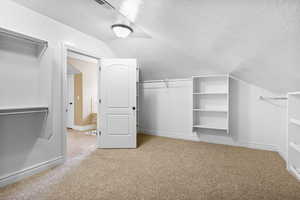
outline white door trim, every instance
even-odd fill
[[[65,161],[67,157],[67,133],[66,129],[67,125],[67,113],[66,111],[68,107],[68,103],[67,84],[67,52],[70,51],[86,56],[91,57],[98,60],[98,67],[100,67],[100,62],[101,56],[94,52],[89,52],[89,51],[78,48],[62,42],[61,47],[62,50],[61,55],[62,77],[62,101],[61,99],[62,105],[61,113],[62,117],[62,124],[61,128],[62,132],[62,155]],[[99,139],[99,135],[98,133],[97,135],[97,142]],[[98,82],[100,78],[98,76]],[[98,100],[99,98],[99,92],[98,94]],[[98,130],[97,129],[97,134],[98,132]],[[95,143],[98,144],[98,143],[99,142]]]

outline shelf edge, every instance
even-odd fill
[[[292,142],[290,142],[289,146],[292,147],[292,148],[300,153],[300,145],[298,145]]]
[[[288,121],[290,121],[290,123],[300,126],[300,120],[297,120],[293,118],[292,118]]]

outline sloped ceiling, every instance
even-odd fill
[[[296,0],[156,0],[126,0],[139,4],[138,11],[134,21],[152,38],[131,37],[123,40],[115,39],[110,29],[110,25],[114,23],[117,17],[115,13],[99,6],[92,0],[13,0],[16,2],[98,38],[106,42],[116,53],[117,57],[134,57],[138,58],[142,73],[143,80],[171,78],[183,78],[204,73],[229,73],[241,79],[265,88],[275,92],[283,92],[300,90],[300,1]],[[110,3],[119,9],[125,0],[109,0]]]

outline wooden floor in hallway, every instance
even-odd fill
[[[96,135],[91,133],[92,132],[82,132],[71,129],[68,129],[67,142],[67,155],[68,159],[71,159],[84,153],[88,151],[92,150],[96,148],[96,139],[97,141]]]

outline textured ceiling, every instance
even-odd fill
[[[100,7],[92,0],[14,0],[14,1],[73,27],[81,31],[94,36],[106,42],[116,53],[117,57],[134,57],[138,58],[142,72],[143,80],[170,78],[183,78],[198,74],[211,72],[220,73],[230,73],[244,80],[276,92],[283,92],[300,90],[300,1],[295,0],[170,0],[151,1],[147,0],[128,0],[139,5],[133,21],[152,38],[131,37],[125,40],[115,39],[110,29],[110,25],[118,19],[118,15],[114,12]],[[117,8],[121,8],[124,1],[120,0],[109,1]]]

